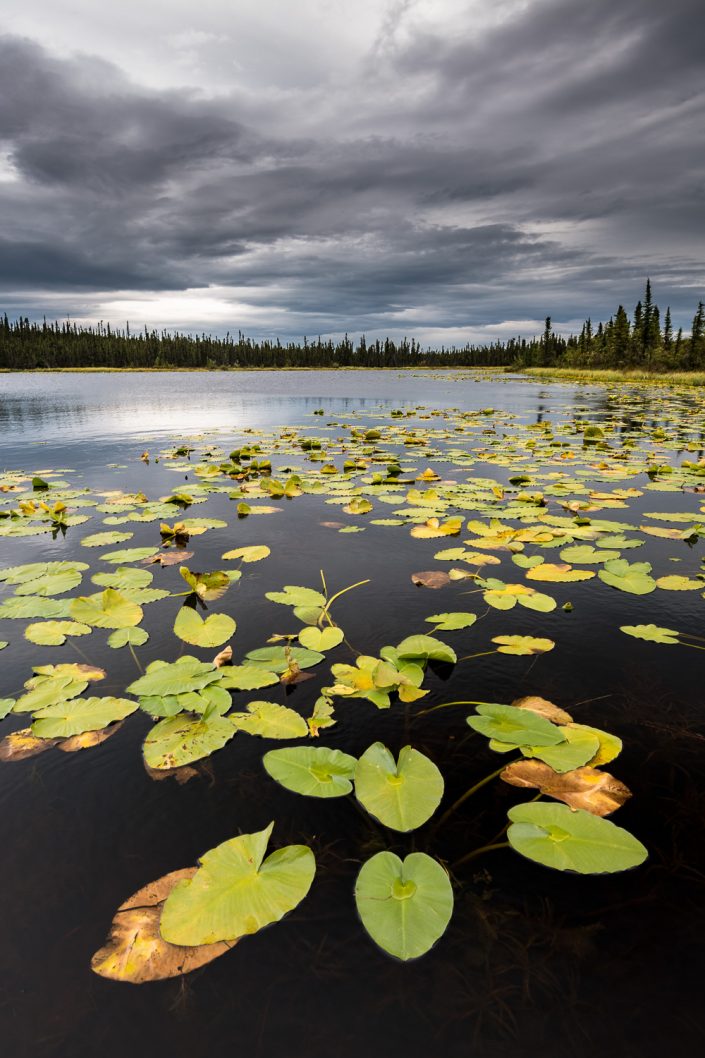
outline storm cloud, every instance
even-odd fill
[[[661,306],[671,305],[675,321],[687,325],[703,289],[705,65],[697,31],[701,5],[693,0],[615,0],[459,3],[453,0],[362,3],[347,37],[351,7],[336,0],[205,5],[202,23],[177,0],[169,14],[174,23],[155,30],[158,4],[125,0],[111,25],[92,30],[90,5],[34,2],[35,25],[23,7],[9,0],[8,34],[0,38],[0,310],[17,313],[214,331],[242,329],[253,335],[408,334],[435,345],[533,331],[546,313],[566,329],[586,315],[606,319],[621,300],[631,307],[649,274]],[[126,31],[140,44],[124,48]]]

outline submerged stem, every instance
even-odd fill
[[[461,705],[493,705],[498,703],[492,703],[481,701],[469,701],[463,700],[444,703],[419,711],[416,715],[418,717],[423,716],[444,708]]]
[[[144,674],[144,670],[134,650],[132,643],[128,643],[129,649],[140,673]]]
[[[472,795],[499,775],[506,765],[504,764],[497,769],[477,782],[462,794],[439,819],[434,829],[436,829],[445,823],[452,814]]]
[[[501,849],[510,847],[510,843],[508,841],[504,842],[491,843],[480,847],[474,850],[457,860],[452,866],[454,870],[461,865],[477,857],[486,852],[497,849]]]
[[[346,593],[360,586],[362,586],[370,582],[369,578],[358,582],[357,582],[337,592],[329,599],[327,599],[326,603],[322,610],[319,620],[319,624],[325,616],[327,618],[328,611],[334,602]]]

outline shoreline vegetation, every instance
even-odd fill
[[[425,350],[415,338],[367,340],[363,334],[355,344],[346,334],[343,339],[309,339],[283,344],[279,339],[256,341],[241,334],[218,336],[151,330],[132,332],[128,323],[123,331],[101,323],[86,328],[70,322],[36,323],[25,317],[11,321],[6,314],[0,318],[0,371],[117,371],[333,369],[397,369],[500,368],[547,377],[570,377],[603,381],[676,381],[686,385],[702,385],[705,378],[705,307],[700,300],[689,333],[673,329],[669,307],[662,318],[648,279],[643,300],[637,303],[631,321],[621,304],[606,324],[586,320],[579,334],[563,335],[554,332],[550,316],[546,318],[543,333],[530,339],[519,337],[487,344]]]

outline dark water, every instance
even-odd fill
[[[538,658],[495,655],[430,673],[428,704],[465,698],[507,702],[523,694],[540,694],[573,711],[574,718],[620,735],[626,747],[611,769],[635,792],[616,820],[647,844],[651,857],[641,869],[616,876],[583,878],[546,870],[506,851],[488,854],[457,873],[455,916],[437,948],[416,963],[399,964],[374,947],[356,919],[352,889],[361,860],[385,846],[403,855],[417,847],[449,862],[492,839],[523,792],[495,782],[434,835],[432,822],[412,835],[383,834],[345,800],[322,801],[295,797],[266,778],[260,760],[269,743],[238,735],[186,786],[150,780],[141,763],[141,743],[151,723],[138,712],[112,740],[84,754],[47,753],[31,761],[0,765],[0,846],[2,850],[0,937],[0,1053],[6,1058],[25,1056],[223,1055],[398,1058],[512,1058],[541,1055],[687,1056],[702,1049],[705,922],[705,725],[701,653],[629,640],[617,626],[642,621],[700,632],[704,603],[700,593],[659,592],[640,599],[592,583],[546,585],[560,604],[554,614],[490,612],[479,626],[445,637],[462,654],[480,651],[493,635],[516,631],[555,638],[557,649]],[[0,376],[0,469],[66,468],[72,485],[138,490],[157,498],[185,482],[162,462],[140,463],[139,454],[205,431],[227,449],[244,431],[297,423],[311,433],[322,422],[397,408],[495,408],[517,414],[522,422],[619,416],[656,424],[664,414],[662,395],[636,390],[623,402],[598,387],[545,386],[519,379],[464,379],[395,373],[281,373],[244,374]],[[283,515],[240,522],[221,495],[188,512],[228,519],[229,527],[194,539],[200,569],[218,568],[224,549],[267,542],[272,558],[249,567],[219,606],[238,619],[237,656],[290,628],[289,612],[264,600],[264,592],[288,583],[316,586],[321,568],[333,589],[367,577],[371,584],[341,599],[335,617],[356,649],[371,654],[423,626],[432,611],[479,608],[462,583],[438,594],[414,588],[409,573],[438,566],[432,556],[444,542],[408,539],[408,531],[369,526],[364,533],[340,535],[319,525],[340,511],[309,495],[287,505]],[[148,881],[195,862],[200,854],[239,832],[258,831],[275,819],[275,845],[304,842],[314,847],[319,867],[311,893],[294,913],[185,979],[132,987],[98,978],[88,968],[119,903]],[[368,702],[335,700],[338,723],[321,740],[355,755],[379,739],[396,752],[408,741],[437,761],[445,776],[447,804],[499,762],[479,738],[469,739],[464,709],[442,711],[422,720],[401,705],[381,713]],[[0,621],[2,697],[17,693],[33,664],[80,659],[68,649],[35,647],[21,639],[22,622]],[[0,539],[3,566],[45,558],[97,558],[77,541],[101,528],[98,515],[62,538]],[[120,694],[137,673],[127,652],[110,650],[96,633],[78,645],[109,672],[99,692]],[[151,638],[139,657],[173,659],[179,649],[171,632],[174,604],[166,600],[147,609]],[[289,703],[307,716],[322,680],[316,678],[286,693],[276,688],[250,695]],[[670,494],[652,494],[614,517],[634,521],[634,511],[676,509]],[[673,543],[650,538],[636,557],[656,563],[673,553]],[[688,432],[693,397],[671,397],[667,409]],[[155,543],[155,524],[134,524],[128,547]],[[179,590],[176,570],[156,571],[155,585]],[[688,571],[698,570],[703,542],[689,552]],[[501,470],[476,464],[471,474],[501,477]],[[576,603],[571,615],[559,608],[569,598]],[[3,733],[24,719],[7,718]]]

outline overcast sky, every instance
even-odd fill
[[[705,296],[705,50],[702,45],[702,0],[198,0],[129,0],[99,5],[93,0],[3,0],[0,45],[0,312],[218,332],[241,329],[250,335],[407,334],[434,345],[536,333],[546,313],[567,330],[587,315],[606,319],[622,300],[630,312],[649,274],[661,309],[670,303],[676,323],[690,324],[698,299]]]

